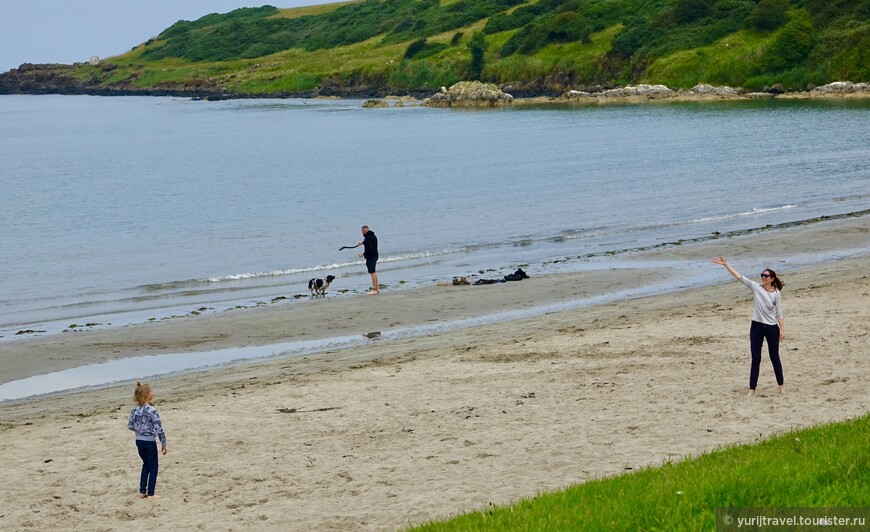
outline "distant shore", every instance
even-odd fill
[[[440,89],[403,91],[392,87],[371,85],[353,86],[332,86],[299,92],[246,93],[210,86],[166,87],[104,86],[71,74],[77,65],[51,64],[24,64],[17,68],[0,74],[0,95],[44,95],[143,96],[187,98],[210,101],[237,99],[337,98],[350,99],[388,99],[392,97],[408,97],[422,101],[438,93]],[[715,87],[703,84],[704,92],[681,89],[673,90],[662,85],[642,85],[566,88],[558,90],[551,88],[536,88],[533,82],[505,84],[498,88],[513,96],[513,105],[574,104],[634,104],[663,101],[673,102],[769,99],[870,99],[870,83],[842,81],[818,87],[809,87],[803,90],[787,89],[778,84],[758,91],[752,91],[737,87]],[[638,93],[637,88],[656,87],[651,91]]]

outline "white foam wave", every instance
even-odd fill
[[[302,273],[325,270],[331,270],[358,264],[358,261],[347,262],[301,268],[294,268],[264,272],[244,273],[212,277],[198,280],[201,282],[216,283],[270,277],[277,277]]]
[[[207,283],[214,283],[235,281],[271,277],[277,277],[317,271],[327,271],[359,265],[364,262],[361,259],[352,261],[298,268],[293,268],[263,272],[244,273],[221,276],[217,276],[198,280],[198,282]],[[406,261],[420,259],[466,251],[466,248],[451,248],[442,250],[418,252],[383,257],[379,259],[379,263]]]
[[[744,211],[736,213],[699,218],[682,222],[675,222],[675,225],[682,223],[687,224],[704,223],[756,215],[763,214],[796,208],[800,205],[792,204],[788,204],[780,206],[765,208],[755,208],[748,211]]]
[[[417,252],[379,258],[379,262],[394,262],[419,259],[445,255],[456,253],[464,252],[468,250],[467,246],[462,248],[455,248],[433,251]]]

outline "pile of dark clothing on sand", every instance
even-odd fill
[[[510,281],[518,281],[529,278],[526,272],[519,268],[512,274],[505,275],[503,279],[479,279],[472,284],[477,285],[484,285],[491,284],[502,283]]]

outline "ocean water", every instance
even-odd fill
[[[1,96],[0,107],[0,342],[15,341],[23,329],[59,333],[74,324],[105,327],[271,302],[305,292],[309,278],[336,274],[330,297],[357,297],[370,283],[356,250],[337,250],[361,241],[360,226],[368,223],[380,239],[380,281],[393,291],[467,275],[499,277],[521,265],[535,275],[613,266],[623,251],[684,239],[870,209],[870,102],[765,102],[457,111],[416,107],[365,110],[357,100],[249,100],[198,102],[175,98],[58,96]]]

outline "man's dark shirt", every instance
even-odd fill
[[[376,236],[373,231],[369,230],[364,236],[364,251],[363,256],[368,260],[378,260],[378,241]]]

